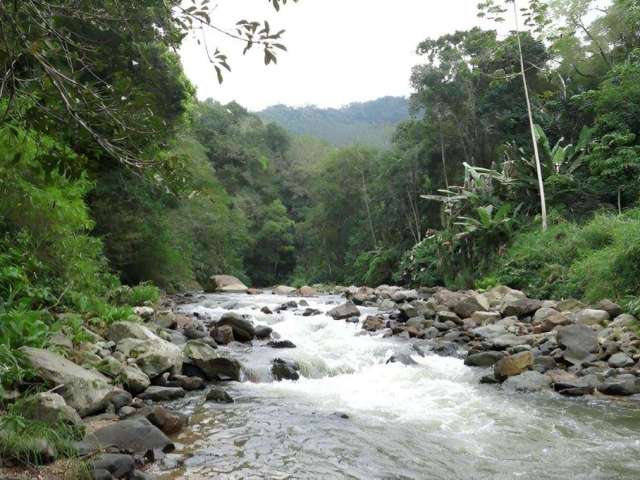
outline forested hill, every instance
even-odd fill
[[[396,126],[409,117],[409,107],[407,98],[386,96],[372,101],[353,103],[340,108],[320,108],[315,106],[297,107],[291,107],[284,105],[277,105],[269,107],[257,114],[264,120],[277,123],[291,133],[310,135],[319,138],[339,147],[354,145],[362,145],[383,148],[391,146],[391,138]]]

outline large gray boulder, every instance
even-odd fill
[[[63,397],[53,392],[43,392],[30,397],[25,401],[21,413],[26,418],[56,426],[59,422],[72,426],[78,426],[82,424],[82,421],[76,410],[67,405]]]
[[[490,310],[490,305],[488,300],[483,294],[473,294],[465,297],[453,307],[453,311],[462,318],[470,318],[476,312],[484,312]]]
[[[77,411],[80,416],[84,417],[101,411],[106,407],[109,394],[114,391],[114,386],[110,382],[109,378],[97,372],[88,370],[50,351],[28,347],[20,348],[28,365],[35,371],[36,375],[46,382],[51,388],[61,386],[63,387],[56,391],[62,396],[68,405]]]
[[[251,322],[240,315],[232,312],[228,312],[223,315],[217,323],[217,327],[228,326],[232,328],[234,339],[241,342],[248,342],[254,339],[256,336],[255,328]]]
[[[519,375],[533,366],[534,362],[534,358],[532,353],[528,351],[517,353],[517,354],[506,356],[499,360],[494,366],[494,375],[499,381],[503,381],[510,377]]]
[[[524,299],[505,301],[502,306],[501,313],[505,316],[516,316],[520,318],[532,315],[539,309],[542,307],[542,302],[539,300],[524,298]]]
[[[116,322],[109,326],[106,336],[108,340],[112,341],[117,344],[124,339],[128,338],[142,340],[155,340],[157,337],[152,331],[143,325],[132,322],[126,322]]]
[[[467,356],[464,362],[466,366],[484,367],[488,367],[492,366],[504,357],[506,353],[499,351],[484,351],[486,352],[481,352],[470,354]]]
[[[120,421],[106,426],[92,433],[88,434],[85,438],[85,443],[90,447],[96,450],[115,447],[119,450],[129,451],[135,454],[144,454],[150,451],[159,450],[166,452],[173,450],[174,446],[170,439],[159,429],[150,422],[147,418],[141,417],[134,418]]]
[[[549,388],[551,384],[551,380],[549,376],[540,373],[532,370],[524,372],[516,376],[509,377],[503,384],[503,387],[508,390],[512,390],[520,392],[535,392],[545,390]]]
[[[247,292],[248,288],[246,285],[235,276],[227,275],[215,275],[210,278],[208,283],[205,287],[205,291],[209,293],[221,292],[232,293],[243,293]]]
[[[354,317],[359,317],[361,314],[360,310],[357,307],[353,302],[348,302],[330,310],[327,314],[336,320],[342,320]]]
[[[590,326],[601,325],[609,320],[609,314],[606,310],[587,309],[576,312],[575,317],[575,323]]]
[[[242,365],[236,360],[220,356],[217,351],[205,343],[200,341],[190,341],[184,347],[184,354],[188,361],[199,368],[206,376],[210,380],[229,380],[240,381],[242,378]]]
[[[119,378],[125,388],[130,392],[135,395],[144,391],[150,386],[151,382],[148,376],[136,365],[127,365],[122,371],[119,376]]]
[[[293,287],[281,285],[277,286],[273,289],[272,294],[277,295],[291,295],[295,293],[296,293],[296,289]]]
[[[135,360],[135,362],[145,375],[152,380],[165,372],[170,371],[175,374],[179,374],[181,371],[183,357],[181,348],[165,340],[154,334],[143,326],[139,326],[136,330],[143,338],[134,338],[128,337],[119,341],[116,348],[125,355]]]
[[[596,332],[587,326],[583,325],[568,325],[557,329],[557,339],[558,343],[568,349],[575,351],[580,351],[588,353],[593,353],[597,352],[599,348],[597,336]]]

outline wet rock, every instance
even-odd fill
[[[505,316],[516,316],[521,318],[532,315],[542,306],[542,302],[539,300],[525,298],[517,300],[505,302],[501,309],[501,313]]]
[[[113,446],[121,450],[129,451],[138,454],[144,454],[149,451],[158,450],[165,452],[170,451],[174,449],[174,445],[167,436],[147,419],[143,417],[135,417],[110,424],[89,434],[85,438],[85,443],[96,450],[108,448]]]
[[[176,387],[151,386],[142,393],[137,396],[143,400],[150,400],[155,402],[160,401],[167,401],[176,399],[184,397],[185,393],[184,389]]]
[[[601,325],[609,320],[609,314],[605,310],[585,309],[578,311],[575,315],[575,323],[582,325],[590,326]]]
[[[208,392],[206,397],[206,401],[209,401],[219,403],[234,403],[233,398],[225,391],[221,389],[213,388]]]
[[[270,347],[276,349],[291,349],[296,348],[296,345],[292,342],[288,340],[280,340],[276,341],[272,341],[266,344]]]
[[[485,375],[481,377],[480,382],[480,384],[498,384],[500,383],[493,373],[488,375]]]
[[[494,366],[494,374],[497,379],[503,381],[512,376],[518,375],[532,367],[534,362],[533,354],[529,351],[507,356],[499,360]]]
[[[277,358],[272,361],[272,366],[271,371],[273,376],[276,381],[287,380],[298,380],[300,376],[299,375],[299,368],[298,364],[292,361]]]
[[[492,338],[490,341],[492,348],[499,350],[520,346],[528,344],[531,342],[531,337],[524,335],[520,336],[509,333]]]
[[[190,341],[185,347],[184,353],[188,360],[199,368],[209,380],[231,380],[240,381],[241,377],[241,365],[237,360],[223,357],[218,354],[213,348],[199,341]]]
[[[133,394],[136,395],[147,389],[151,385],[151,381],[147,375],[135,364],[126,366],[121,372],[119,377],[124,387]]]
[[[518,375],[507,378],[503,384],[503,387],[508,390],[512,390],[520,392],[535,392],[545,390],[549,388],[552,380],[547,376],[536,371],[526,371]]]
[[[190,324],[184,327],[183,332],[186,338],[192,340],[201,339],[209,335],[206,327],[204,323],[200,320],[194,319]]]
[[[363,323],[362,329],[371,332],[375,332],[385,328],[386,324],[384,317],[380,316],[368,316]]]
[[[261,339],[265,339],[270,337],[273,331],[271,327],[263,325],[255,326],[255,330],[256,338]]]
[[[391,356],[386,362],[386,364],[393,363],[400,363],[409,366],[418,364],[410,355],[402,353],[396,353]]]
[[[211,293],[217,292],[238,293],[245,293],[249,288],[241,282],[238,278],[230,275],[215,275],[210,278],[208,283],[205,287],[205,291]]]
[[[589,384],[585,379],[577,377],[575,374],[561,370],[551,370],[547,372],[552,384],[554,390],[563,395],[575,397],[591,394],[594,392],[594,386]]]
[[[249,295],[259,295],[263,293],[264,292],[260,290],[255,288],[250,288],[245,292]]]
[[[155,316],[155,324],[162,328],[167,329],[172,329],[176,328],[177,324],[177,316],[170,310],[159,311]]]
[[[500,360],[505,356],[505,352],[495,351],[484,351],[486,352],[473,353],[468,355],[464,361],[465,365],[469,366],[480,367],[488,367],[492,366]]]
[[[627,374],[614,377],[608,379],[597,387],[598,391],[605,394],[615,396],[628,396],[640,393],[640,383],[634,375]]]
[[[164,407],[160,406],[154,406],[146,416],[149,421],[167,435],[173,435],[178,433],[183,430],[188,423],[188,417],[182,414],[170,411]]]
[[[28,365],[35,371],[36,375],[42,379],[52,388],[62,385],[64,387],[57,391],[64,399],[68,405],[77,411],[80,416],[85,416],[99,412],[106,407],[108,396],[114,389],[107,377],[95,372],[85,369],[50,351],[22,346],[21,351]]]
[[[411,318],[418,316],[418,312],[417,308],[413,305],[409,303],[403,303],[398,307],[400,312],[400,320],[406,321]]]
[[[330,310],[327,314],[336,320],[344,320],[353,317],[358,317],[361,315],[360,311],[353,302],[348,302]]]
[[[80,426],[82,421],[76,410],[67,405],[63,397],[55,393],[49,392],[40,393],[28,398],[23,405],[21,413],[25,418],[45,423],[51,425],[56,425],[61,422],[70,426]]]
[[[263,307],[262,307],[260,311],[265,314],[270,315],[274,314],[273,313],[271,309],[269,307],[265,306]]]
[[[622,368],[630,366],[635,364],[634,360],[626,354],[622,352],[620,352],[611,356],[608,361],[609,366],[613,368]]]
[[[248,342],[254,339],[256,335],[255,329],[250,321],[243,318],[242,316],[232,312],[228,312],[223,315],[217,323],[217,327],[226,326],[230,326],[233,331],[233,335],[235,339],[241,342]]]
[[[306,308],[302,314],[304,317],[315,316],[322,314],[323,313],[319,310],[312,308]]]
[[[133,456],[125,454],[108,453],[98,456],[91,464],[91,469],[95,476],[95,472],[104,477],[103,471],[109,472],[109,476],[117,479],[126,478],[135,470],[135,464]]]
[[[216,327],[212,329],[210,334],[213,339],[220,345],[226,345],[233,342],[235,340],[232,327],[228,325],[224,325],[222,326]]]
[[[181,388],[182,388],[186,391],[194,391],[202,389],[204,385],[204,380],[197,376],[192,376],[178,375],[174,377],[177,382],[179,382]]]

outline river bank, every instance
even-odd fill
[[[111,452],[101,458],[90,457],[95,478],[386,478],[421,478],[420,473],[430,468],[436,478],[488,478],[508,472],[516,464],[529,479],[534,465],[564,462],[565,466],[538,478],[563,478],[572,470],[577,478],[622,478],[637,471],[637,437],[638,349],[635,320],[607,301],[589,308],[576,302],[556,302],[527,299],[522,293],[501,287],[485,292],[451,292],[443,289],[413,290],[385,286],[374,289],[353,287],[320,293],[311,288],[300,291],[285,288],[264,292],[178,295],[167,299],[159,309],[137,308],[146,324],[114,323],[95,344],[104,384],[94,377],[90,394],[67,388],[61,392],[67,404],[84,416],[84,423],[96,425],[79,446],[87,455],[97,447]],[[57,367],[39,370],[51,383],[77,385],[79,372],[48,353],[45,362],[58,361]],[[631,396],[625,403],[611,402],[613,395]],[[625,452],[610,453],[611,445],[625,446]],[[582,458],[579,450],[589,448],[592,458]],[[66,379],[51,376],[72,369]],[[42,353],[27,352],[34,363]],[[505,441],[512,446],[511,455],[504,450]],[[575,463],[562,458],[579,455]],[[105,386],[119,383],[124,390]]]

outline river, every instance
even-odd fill
[[[234,343],[227,351],[248,367],[247,382],[222,384],[235,400],[234,404],[203,403],[201,395],[173,405],[192,416],[191,425],[176,438],[177,452],[170,459],[182,459],[179,468],[161,473],[161,479],[437,479],[640,479],[640,408],[633,402],[616,402],[590,397],[571,399],[553,393],[523,394],[501,391],[500,387],[478,384],[485,370],[466,367],[461,359],[418,354],[406,340],[363,334],[359,325],[334,320],[323,314],[303,318],[301,308],[270,315],[259,312],[263,306],[275,307],[293,299],[269,294],[255,296],[233,294],[199,296],[194,304],[179,307],[215,319],[228,310],[251,316],[255,324],[270,325],[279,336],[296,344],[296,349],[276,350],[256,341],[252,347]],[[302,377],[299,381],[273,382],[269,372],[270,361],[277,357],[295,360],[300,364]],[[345,300],[335,296],[305,299],[311,307],[324,312]],[[390,356],[399,352],[410,353],[417,364],[386,363]],[[364,308],[362,313],[371,314],[376,309]]]

